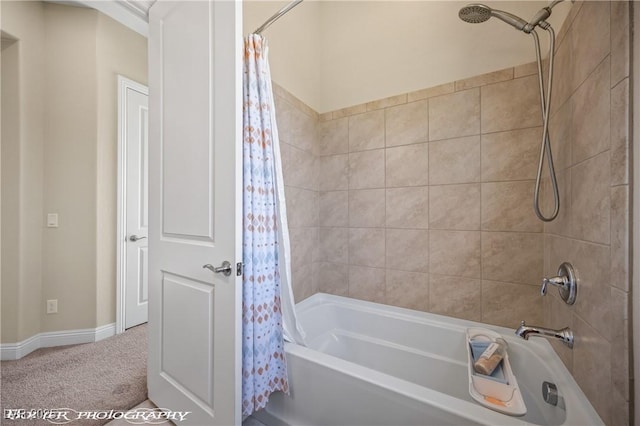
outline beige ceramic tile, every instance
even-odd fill
[[[609,169],[610,165],[609,152],[605,152],[572,168],[571,182],[572,186],[571,216],[572,232],[573,236],[585,240],[606,244],[610,243],[610,173]]]
[[[386,272],[386,303],[394,306],[423,311],[427,311],[429,306],[429,287],[428,274],[387,269]]]
[[[554,165],[556,170],[562,170],[571,166],[572,125],[572,107],[571,102],[565,102],[563,106],[551,118],[549,124],[549,135],[551,143]]]
[[[386,187],[424,186],[428,184],[429,177],[428,170],[429,163],[428,159],[429,143],[421,143],[412,145],[402,146],[386,149]]]
[[[471,136],[457,139],[452,139],[429,143],[429,183],[432,185],[443,184],[466,183],[479,182],[481,175],[481,165],[480,136]]]
[[[630,216],[629,205],[629,193],[628,186],[624,185],[611,188],[611,285],[612,285],[624,291],[630,291],[629,258],[629,220]]]
[[[309,116],[288,101],[282,101],[277,104],[276,111],[278,115],[277,118],[280,132],[279,136],[285,142],[305,151],[312,152],[315,138],[316,124],[317,118]]]
[[[381,188],[385,188],[385,149],[375,150],[351,153],[349,155],[349,189],[360,189]]]
[[[609,60],[607,59],[594,71],[575,93],[572,98],[572,162],[576,164],[610,148],[610,115]]]
[[[490,84],[510,80],[514,78],[514,68],[507,68],[505,69],[476,76],[462,80],[455,81],[455,90],[458,91],[465,90]]]
[[[525,320],[528,324],[540,324],[542,320],[542,301],[539,291],[539,287],[520,284],[498,282],[482,280],[482,322],[512,328],[517,328],[521,320]]]
[[[316,243],[318,240],[318,228],[313,227],[311,228],[291,228],[289,233],[290,237],[291,254],[292,265],[300,267],[312,263],[314,258],[314,251]]]
[[[611,346],[613,356],[611,366],[612,382],[613,386],[625,399],[629,399],[630,395],[629,382],[632,377],[630,370],[630,355],[629,322],[629,306],[630,302],[628,293],[613,288],[611,289],[612,311],[612,321],[614,326],[612,327]]]
[[[319,226],[326,227],[344,227],[348,226],[349,213],[348,208],[348,191],[323,191],[319,193]]]
[[[292,284],[292,289],[294,294],[294,298],[296,302],[304,300],[314,294],[313,283],[313,267],[311,263],[293,267],[292,268],[291,276]]]
[[[316,157],[310,152],[292,146],[289,151],[289,157],[288,178],[285,182],[289,185],[312,190],[317,189],[318,175],[316,164]]]
[[[407,102],[407,94],[402,94],[382,99],[370,102],[366,104],[367,111],[371,111],[381,109],[398,105],[403,104]]]
[[[354,227],[385,227],[385,189],[371,189],[369,190],[353,190],[349,191],[349,226]]]
[[[318,124],[319,147],[320,145],[319,153],[322,155],[331,155],[348,153],[348,117],[319,123]]]
[[[278,96],[287,101],[294,107],[310,117],[314,119],[318,119],[318,113],[299,99],[285,89],[280,86],[276,83],[272,82],[272,86],[275,97],[279,97]]]
[[[320,292],[344,296],[348,296],[349,265],[338,263],[318,262],[318,291]]]
[[[431,230],[429,237],[429,272],[435,274],[474,278],[481,278],[481,241],[480,232],[476,231],[449,231]]]
[[[350,265],[377,267],[384,267],[383,260],[385,257],[385,230],[373,228],[349,228],[349,261]]]
[[[420,272],[429,272],[429,267],[428,263],[429,255],[429,231],[425,230],[401,229],[386,228],[386,265],[387,269],[391,269]]]
[[[349,152],[353,152],[380,148],[384,148],[385,144],[385,115],[384,110],[380,110],[354,115],[349,117]]]
[[[629,80],[625,79],[611,90],[611,185],[627,184],[629,181],[629,111]]]
[[[384,303],[385,299],[386,273],[385,269],[372,268],[357,266],[349,266],[349,297],[380,303]]]
[[[332,120],[333,114],[332,112],[326,112],[328,113],[319,114],[319,119],[318,117],[319,122],[324,122]]]
[[[566,236],[571,236],[571,226],[570,222],[571,214],[571,172],[568,168],[567,170],[556,171],[560,204],[558,215],[553,221],[544,223],[544,232],[554,234]],[[550,178],[544,178],[542,182],[540,193],[540,203],[542,212],[547,218],[552,216],[555,206],[555,202]]]
[[[472,279],[431,274],[430,275],[429,289],[430,293],[430,300],[429,311],[438,314],[474,321],[481,321],[481,281],[478,279]]]
[[[629,425],[634,423],[630,421],[630,405],[629,401],[622,397],[618,391],[614,389],[612,393],[611,408],[611,424],[616,425]]]
[[[573,375],[578,384],[605,423],[610,425],[611,385],[611,369],[610,364],[612,360],[611,345],[577,315],[574,319],[574,333],[575,339],[573,351],[574,352]]]
[[[542,132],[542,127],[531,128],[481,135],[481,174],[483,182],[516,180],[535,179],[536,175]]]
[[[553,117],[558,109],[564,105],[574,91],[575,87],[572,80],[573,76],[573,55],[571,37],[564,39],[558,46],[554,60],[554,76],[551,100],[551,116]],[[545,76],[548,71],[548,66],[543,69]]]
[[[542,124],[540,111],[539,88],[537,76],[530,76],[485,86],[481,88],[482,121],[481,125],[482,133],[489,133],[538,126]]]
[[[362,113],[366,112],[366,104],[357,105],[345,108],[335,111],[333,111],[332,118],[335,119],[346,117],[353,115]]]
[[[318,258],[320,262],[343,263],[348,263],[348,254],[349,232],[349,228],[321,228],[319,235],[319,247]]]
[[[537,63],[536,61],[525,64],[514,67],[513,78],[517,78],[532,75],[537,75],[538,72]]]
[[[462,184],[458,185],[430,186],[429,191],[429,229],[435,229],[464,230],[480,230],[480,184]]]
[[[610,246],[589,243],[573,240],[569,252],[565,252],[566,261],[570,262],[575,268],[578,279],[578,289],[579,293],[575,305],[576,313],[604,336],[610,336],[612,332],[611,297],[609,268],[610,262]]]
[[[607,55],[610,50],[610,2],[606,1],[585,1],[573,24],[571,32],[571,38],[573,57],[573,89],[577,88],[585,79]]]
[[[476,88],[468,90],[462,91],[447,95],[440,96],[429,99],[429,140],[432,141],[474,135],[480,133],[480,89]]]
[[[452,93],[455,91],[455,83],[451,82],[445,84],[412,92],[408,94],[408,102],[413,102],[418,100],[427,99],[432,97],[439,96]]]
[[[487,280],[537,285],[541,283],[543,272],[543,235],[539,233],[495,232],[482,232],[482,277]]]
[[[319,190],[321,191],[344,190],[348,190],[348,182],[349,158],[347,153],[342,155],[335,155],[320,157],[319,160]]]
[[[428,100],[422,100],[385,109],[385,118],[386,146],[388,147],[428,141]]]
[[[616,84],[629,75],[630,43],[631,34],[629,25],[630,7],[630,2],[626,1],[611,1],[611,87],[614,87]]]
[[[310,227],[318,225],[318,192],[293,187],[285,187],[285,192],[288,216],[288,223],[290,228],[303,227]]]
[[[544,321],[543,326],[554,329],[561,329],[565,327],[573,328],[573,310],[567,305],[560,298],[555,296],[551,291],[543,299],[543,304],[549,306],[548,310],[543,317]],[[572,371],[573,365],[573,350],[561,342],[557,341],[549,341],[569,371]]]
[[[543,232],[543,223],[537,219],[532,207],[535,181],[513,181],[510,182],[482,183],[482,209],[481,213],[483,230],[493,231]]]
[[[418,187],[396,188],[386,190],[386,226],[392,228],[428,229],[428,186]]]

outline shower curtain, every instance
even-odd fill
[[[284,339],[304,345],[304,335],[295,317],[294,301],[291,286],[290,252],[279,141],[276,123],[266,40],[261,36],[253,34],[246,37],[244,43],[243,105],[243,294],[243,415],[249,415],[265,406],[271,393],[278,391],[288,392],[287,370],[284,354]]]

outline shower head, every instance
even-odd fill
[[[527,25],[527,22],[520,18],[514,15],[504,11],[493,9],[483,4],[470,4],[460,9],[459,16],[463,21],[470,23],[479,23],[487,21],[491,17],[495,17],[511,25],[517,29],[523,31]]]

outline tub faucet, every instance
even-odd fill
[[[573,332],[567,327],[557,330],[549,329],[536,326],[526,326],[524,319],[514,334],[526,340],[528,340],[531,335],[536,336],[540,336],[553,339],[557,339],[561,341],[570,348],[572,349],[574,340]]]

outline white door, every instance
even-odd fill
[[[149,346],[148,377],[149,398],[159,407],[190,413],[182,424],[205,425],[232,425],[241,423],[241,311],[242,283],[235,266],[242,260],[242,168],[242,68],[241,1],[158,1],[151,7],[149,21],[150,144],[149,233]],[[231,274],[227,276],[202,267],[206,265],[220,266],[225,261],[231,262]]]
[[[148,87],[120,77],[119,82],[122,86],[125,119],[124,123],[125,168],[126,192],[125,211],[126,246],[125,277],[124,291],[125,295],[125,329],[147,322],[148,316],[148,160]]]

